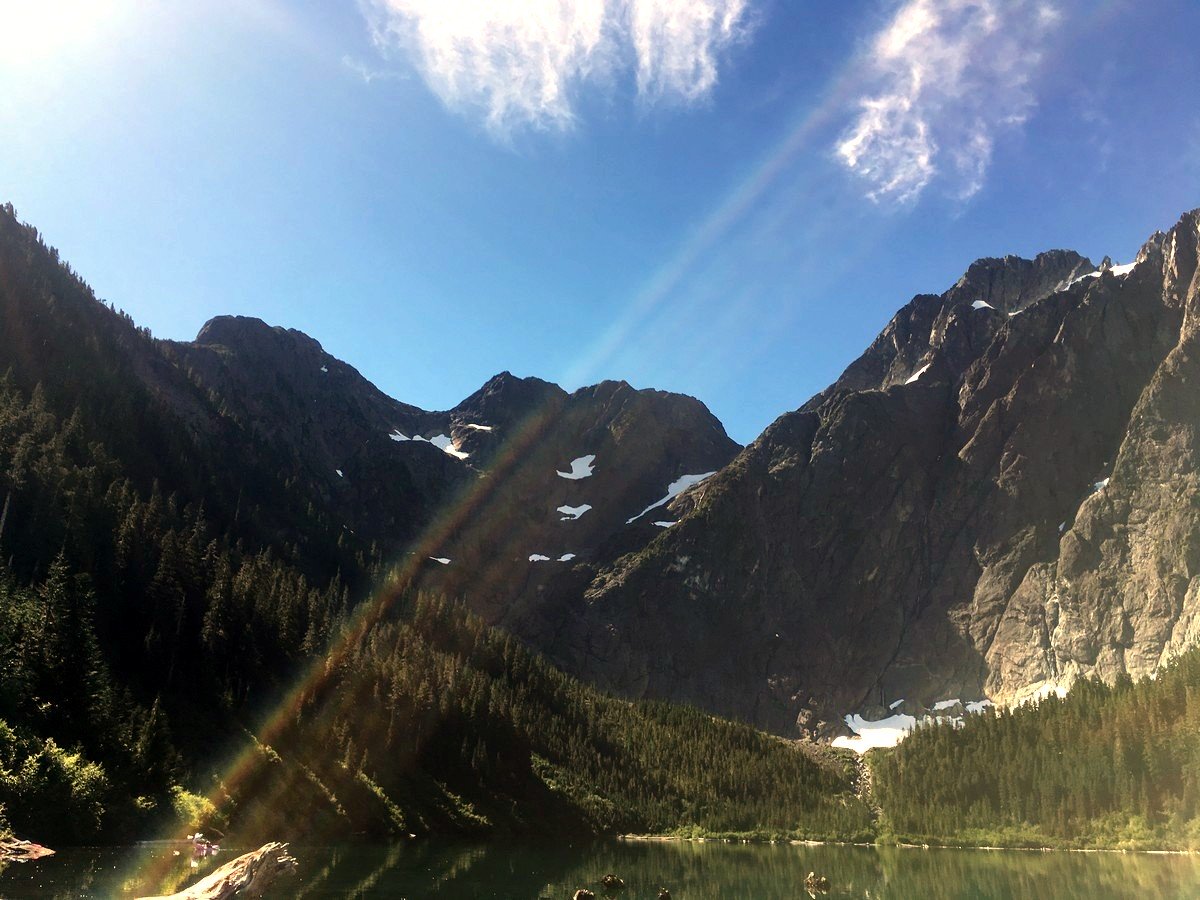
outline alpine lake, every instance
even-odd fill
[[[1200,855],[1138,853],[993,850],[642,840],[616,840],[576,843],[526,842],[473,844],[429,840],[382,845],[364,844],[290,848],[299,863],[297,876],[282,880],[269,896],[281,898],[571,898],[577,888],[588,887],[599,897],[657,898],[660,887],[668,889],[673,900],[701,898],[741,898],[759,900],[813,896],[869,898],[1126,898],[1200,898]],[[9,865],[0,875],[0,898],[101,898],[173,893],[241,851],[229,850],[193,865],[186,850],[178,853],[169,845],[144,845],[134,848],[68,848],[36,862]],[[829,878],[829,892],[809,895],[804,883],[809,871]],[[625,890],[605,895],[599,880],[608,872],[623,878]]]

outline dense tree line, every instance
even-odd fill
[[[64,421],[49,410],[41,389],[25,400],[10,377],[0,377],[0,712],[7,738],[0,742],[0,800],[15,826],[36,812],[32,825],[68,839],[95,838],[104,824],[126,833],[167,803],[176,782],[185,772],[179,747],[199,759],[234,713],[248,707],[254,690],[269,690],[305,659],[319,652],[348,604],[348,589],[335,579],[319,590],[265,547],[252,551],[226,534],[216,535],[202,504],[181,504],[175,494],[164,496],[155,484],[143,495],[101,444],[83,440],[77,414]],[[47,803],[45,798],[61,788],[70,796],[72,775],[80,775],[80,803]],[[37,775],[38,758],[62,771],[55,777]],[[106,818],[91,814],[97,803],[113,813]]]
[[[1097,680],[1080,680],[1065,698],[1050,697],[1038,703],[968,718],[961,728],[942,726],[920,728],[893,751],[872,756],[876,792],[894,835],[910,840],[943,842],[1200,848],[1200,651],[1189,651],[1168,664],[1154,678],[1135,683],[1123,676],[1110,686]]]

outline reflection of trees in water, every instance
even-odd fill
[[[571,896],[577,887],[590,887],[600,895],[598,880],[609,871],[626,880],[625,898],[653,897],[658,886],[666,886],[676,898],[702,897],[720,900],[772,900],[805,896],[802,883],[810,870],[830,877],[832,897],[911,898],[1009,897],[1104,898],[1133,896],[1162,897],[1200,896],[1200,859],[1188,856],[1020,851],[987,851],[825,846],[615,841],[571,844],[564,840],[561,844],[514,842],[479,844],[425,841],[293,849],[302,864],[297,880],[280,884],[274,898],[396,897],[401,896],[538,898]],[[122,888],[116,869],[122,850],[76,850],[0,873],[0,895],[11,900],[117,896]],[[168,879],[189,869],[171,870]]]
[[[129,848],[65,848],[48,857],[0,871],[0,896],[9,900],[37,897],[41,900],[72,900],[82,897],[104,897],[154,895],[168,895],[201,878],[241,853],[220,853],[201,859],[193,859],[190,846],[181,843],[153,842]],[[132,871],[147,873],[138,878],[129,876]]]
[[[927,898],[955,898],[964,896],[1009,897],[1103,898],[1132,896],[1159,897],[1200,896],[1200,860],[1193,856],[1035,851],[1006,851],[879,848],[878,853],[884,874],[880,897],[905,896],[915,887]]]
[[[458,897],[489,896],[536,897],[538,888],[545,882],[545,865],[561,874],[577,857],[568,846],[551,853],[538,852],[521,845],[460,843],[440,841],[407,841],[386,845],[343,845],[332,847],[303,847],[293,849],[304,867],[318,871],[313,883],[303,873],[304,889],[281,884],[269,897],[307,897],[314,898],[419,896]],[[539,871],[528,863],[535,858],[543,868]]]
[[[545,885],[545,896],[571,896],[568,890],[597,880],[609,870],[625,879],[628,896],[652,896],[659,886],[667,887],[675,897],[706,897],[748,900],[804,896],[804,879],[811,870],[831,877],[833,896],[874,896],[883,876],[878,858],[872,848],[768,844],[729,844],[714,842],[630,842],[597,845],[587,859],[559,882]]]
[[[659,885],[669,888],[674,896],[750,900],[803,896],[803,880],[810,870],[831,878],[831,896],[886,898],[1038,897],[1095,899],[1135,895],[1159,897],[1200,896],[1200,861],[1196,857],[1009,851],[993,851],[675,842],[612,842],[594,845],[559,877],[549,877],[533,891],[514,890],[511,897],[569,897],[577,887],[596,887],[605,872],[614,872],[626,881],[628,897],[652,896]],[[545,853],[532,851],[509,858],[514,868],[528,867]]]

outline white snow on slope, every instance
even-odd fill
[[[659,527],[667,528],[672,526],[677,523],[673,521],[655,521],[653,524]]]
[[[1093,484],[1093,493],[1098,492],[1104,489],[1109,485],[1110,478],[1105,478]]]
[[[339,469],[335,469],[335,473],[336,473],[338,477],[344,477],[343,471]]]
[[[832,741],[833,746],[851,749],[859,753],[863,753],[875,747],[894,747],[917,725],[917,719],[911,715],[898,714],[873,722],[863,719],[860,715],[852,714],[844,717],[845,724],[855,733],[853,737],[839,736]]]
[[[1118,277],[1123,277],[1133,270],[1136,266],[1137,262],[1111,266],[1107,271]],[[1072,279],[1059,289],[1060,291],[1071,287],[1087,279],[1100,277],[1103,273],[1100,269],[1095,271],[1085,274]]]
[[[323,373],[328,373],[329,370],[328,370],[327,366],[322,365],[319,370]]]
[[[913,715],[897,714],[875,721],[869,721],[857,714],[844,716],[845,724],[854,732],[854,736],[839,736],[833,740],[832,746],[851,749],[861,754],[874,747],[892,747],[899,743],[919,722]],[[978,714],[993,706],[991,700],[970,701],[963,706],[967,714]],[[936,716],[923,716],[919,721],[923,723],[935,720],[959,726],[963,720],[962,716]],[[935,703],[932,708],[935,713],[949,708],[961,702],[957,699],[947,699]],[[894,710],[905,701],[899,700],[893,702],[889,708]]]
[[[493,431],[493,426],[469,423],[463,426],[463,427],[474,430],[489,432]]]
[[[590,477],[593,473],[594,468],[595,454],[590,454],[572,460],[570,467],[570,471],[566,472],[556,470],[558,475],[563,478],[574,480]]]
[[[589,503],[574,507],[566,505],[558,507],[557,511],[563,514],[561,518],[562,521],[576,520],[593,507]]]
[[[889,706],[889,710],[894,710],[905,702],[903,697],[892,702]]]
[[[973,310],[979,310],[984,308],[991,309],[996,309],[992,305],[982,300],[975,300],[971,305]]]
[[[573,553],[566,553],[559,557],[557,561],[563,562],[567,562],[574,559],[577,555]]]
[[[627,520],[627,524],[630,524],[650,511],[664,505],[689,488],[702,482],[713,475],[716,471],[698,474],[685,474],[668,486],[667,495],[649,506],[633,517]]]
[[[912,384],[919,380],[922,375],[929,369],[931,364],[926,364],[916,371],[906,380],[905,384]]]
[[[540,554],[531,554],[528,558],[529,562],[534,562],[549,561],[550,557]]]
[[[430,443],[444,452],[459,459],[467,459],[470,454],[458,450],[454,445],[450,437],[444,434],[439,434],[427,439],[419,434],[415,434],[410,438],[401,433],[397,428],[389,436],[393,441],[399,442],[404,441],[425,442]]]
[[[1047,680],[1036,685],[1032,685],[1018,692],[1013,704],[1015,706],[1039,702],[1051,696],[1062,698],[1068,694],[1069,689],[1065,686]]]
[[[428,439],[430,443],[442,450],[448,454],[460,459],[464,459],[468,458],[469,454],[461,451],[454,447],[453,443],[450,437],[444,434],[439,434]]]
[[[430,560],[437,562],[443,565],[447,565],[452,561],[448,558],[440,557],[429,557]]]

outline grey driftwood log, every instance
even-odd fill
[[[238,857],[217,869],[191,887],[166,897],[139,898],[139,900],[230,900],[236,898],[261,896],[280,876],[294,874],[297,861],[288,854],[288,844],[271,842],[256,850]]]

